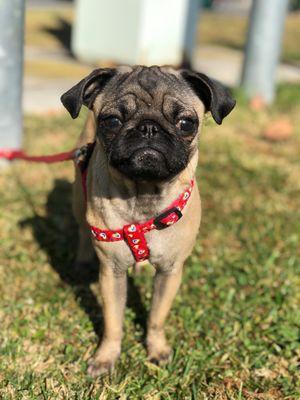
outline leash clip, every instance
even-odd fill
[[[86,158],[87,154],[87,147],[86,145],[79,148],[74,151],[74,157],[76,164],[78,164],[84,160]]]

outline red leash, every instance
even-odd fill
[[[12,161],[16,159],[24,160],[33,162],[46,163],[52,163],[65,161],[69,160],[73,160],[75,158],[76,154],[75,155],[76,150],[74,149],[70,151],[51,155],[39,156],[32,156],[28,155],[24,152],[21,150],[7,149],[3,148],[5,149],[0,149],[0,158],[6,159],[7,160]]]

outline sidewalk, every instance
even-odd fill
[[[196,48],[194,60],[194,68],[197,70],[205,73],[213,78],[218,80],[230,87],[235,87],[239,86],[243,63],[243,52],[229,48],[212,45],[207,45]],[[300,82],[300,67],[282,63],[278,66],[276,78],[277,82]]]

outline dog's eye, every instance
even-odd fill
[[[181,131],[185,133],[189,133],[193,132],[195,127],[195,122],[192,120],[187,118],[183,118],[178,121],[177,126],[180,130]]]
[[[120,119],[118,117],[114,116],[109,116],[104,119],[104,122],[107,127],[114,129],[118,128],[122,123]]]

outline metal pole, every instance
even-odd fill
[[[276,67],[279,61],[284,23],[288,7],[288,0],[253,0],[250,19],[246,49],[241,85],[244,87],[246,94],[250,99],[256,96],[260,96],[265,103],[270,103],[274,100]]]
[[[197,31],[197,27],[200,14],[200,10],[202,6],[202,0],[188,0],[187,7],[187,14],[185,24],[184,42],[184,46],[183,63],[187,62],[187,64],[192,64],[193,53],[195,46],[196,35]]]
[[[0,147],[19,149],[21,144],[22,134],[22,87],[23,65],[23,48],[24,26],[25,0],[0,0]]]

